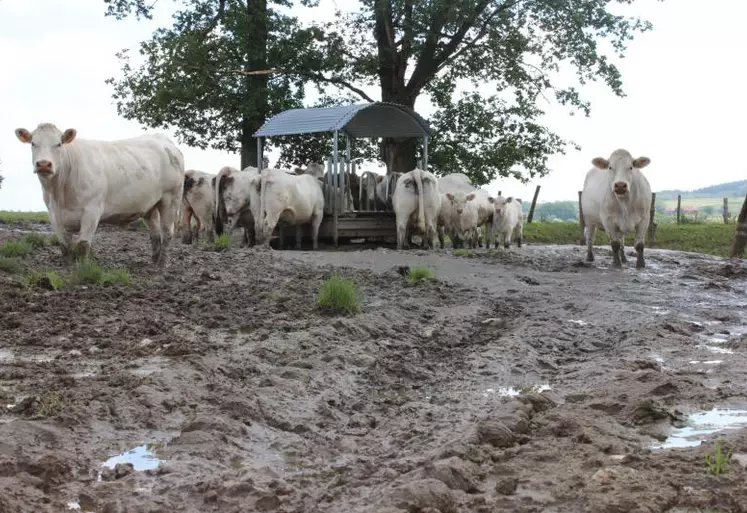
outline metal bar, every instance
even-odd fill
[[[339,176],[337,176],[337,171],[339,171],[339,133],[336,129],[333,134],[333,171],[337,179],[335,182],[339,183]],[[333,238],[335,247],[339,247],[338,234],[338,218],[337,193],[337,188],[333,188],[332,193],[334,197],[333,222]]]
[[[257,164],[257,168],[261,171],[263,168],[263,157],[262,153],[263,149],[262,141],[262,137],[257,137],[257,157],[258,161]]]
[[[423,142],[423,165],[422,169],[426,171],[428,170],[428,137],[424,135]]]

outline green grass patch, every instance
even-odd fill
[[[710,474],[717,475],[724,473],[727,469],[733,453],[731,449],[727,452],[722,452],[721,442],[717,440],[715,454],[709,454],[705,456],[705,461],[707,470]]]
[[[61,288],[65,285],[65,280],[54,271],[32,270],[23,277],[22,282],[26,288],[43,288],[49,290],[57,290]]]
[[[223,233],[215,238],[214,245],[214,251],[221,252],[227,250],[231,246],[232,240],[231,235],[227,233]]]
[[[71,276],[71,282],[76,285],[98,285],[103,286],[119,284],[130,286],[132,281],[130,272],[126,269],[122,268],[114,268],[110,269],[102,267],[92,259],[85,259],[75,263]]]
[[[422,266],[414,266],[416,267],[411,267],[408,273],[408,281],[412,284],[418,284],[423,283],[428,281],[432,281],[435,279],[435,275],[434,271],[430,267]]]
[[[57,234],[55,233],[51,235],[50,234],[48,241],[49,244],[53,246],[59,246],[60,244],[59,238]]]
[[[474,255],[473,251],[468,249],[463,248],[459,248],[459,249],[454,250],[454,256],[461,257],[465,257],[472,258]]]
[[[48,213],[43,211],[39,212],[4,211],[0,211],[0,223],[12,224],[13,223],[29,222],[47,224],[49,223],[49,218]]]
[[[29,233],[22,236],[19,240],[27,244],[34,249],[38,248],[43,247],[48,243],[47,239],[44,235],[37,233]]]
[[[728,256],[732,245],[735,233],[735,224],[728,225],[713,223],[689,223],[687,224],[659,224],[656,233],[656,240],[653,244],[646,241],[646,247],[694,252],[720,256]],[[535,222],[524,225],[524,239],[525,243],[554,244],[579,244],[581,237],[581,231],[578,222]],[[609,239],[605,232],[598,229],[594,241],[594,245],[609,245]],[[625,247],[632,247],[634,235],[629,234],[625,240]]]
[[[1,245],[0,246],[0,257],[13,258],[24,258],[30,254],[33,250],[33,247],[28,243],[21,240],[15,240],[11,241],[8,241]]]
[[[356,285],[352,280],[340,277],[339,275],[334,275],[323,282],[317,296],[317,306],[322,310],[331,313],[336,313],[349,315],[357,313],[361,311],[361,305],[360,294]]]
[[[15,258],[4,257],[0,257],[0,270],[4,271],[11,274],[20,274],[23,269],[21,263]]]

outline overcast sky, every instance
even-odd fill
[[[531,199],[535,185],[541,185],[540,201],[575,199],[593,157],[606,157],[619,146],[627,149],[636,157],[644,154],[653,160],[646,172],[654,191],[673,188],[688,189],[747,178],[747,167],[735,152],[745,141],[744,121],[747,117],[747,100],[744,93],[747,34],[742,25],[747,16],[747,3],[734,0],[710,0],[707,5],[700,0],[638,0],[629,11],[654,22],[654,30],[636,38],[620,65],[627,97],[620,100],[601,84],[583,89],[592,103],[592,116],[568,116],[566,109],[549,107],[547,122],[557,133],[582,145],[582,151],[551,157],[552,174],[525,186],[514,180],[499,180],[485,187],[489,192]],[[144,131],[138,123],[118,117],[106,78],[120,75],[115,53],[124,47],[135,48],[158,27],[168,24],[174,2],[159,1],[154,21],[119,21],[104,17],[105,4],[99,0],[0,0],[0,165],[5,179],[0,190],[0,210],[45,210],[40,185],[32,172],[30,147],[15,139],[14,128],[34,128],[41,122],[53,122],[60,128],[76,127],[81,138],[112,139],[133,136]],[[182,145],[187,167],[215,173],[224,165],[238,166],[238,156],[214,151],[203,151]],[[321,0],[324,7],[300,12],[302,18],[330,16],[334,0]],[[416,104],[416,110],[427,117],[430,113],[427,105]],[[377,90],[368,90],[378,100]]]

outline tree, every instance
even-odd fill
[[[427,95],[437,109],[431,121],[436,133],[429,161],[437,173],[467,172],[475,183],[484,184],[499,175],[522,179],[547,174],[547,156],[575,145],[540,124],[539,118],[543,113],[537,101],[550,91],[561,105],[590,114],[590,105],[574,86],[561,86],[549,76],[563,65],[574,67],[579,83],[601,80],[618,96],[624,96],[620,72],[599,49],[598,40],[608,40],[614,53],[621,56],[635,33],[650,30],[651,23],[614,14],[608,8],[613,4],[631,4],[631,0],[360,0],[361,9],[344,15],[340,12],[336,22],[325,28],[328,51],[344,57],[344,65],[332,71],[335,77],[357,77],[360,83],[380,85],[382,101],[394,102],[413,107],[421,96]],[[405,171],[413,167],[417,158],[415,140],[385,140],[386,161],[396,170]],[[496,93],[486,95],[473,91],[457,93],[457,86],[468,82],[476,89],[482,84],[494,85]],[[523,166],[529,174],[523,173],[516,166]]]
[[[303,105],[307,80],[312,78],[312,83],[340,83],[342,87],[357,89],[343,80],[326,78],[322,70],[337,66],[338,57],[327,55],[323,31],[318,27],[301,27],[296,18],[282,12],[294,5],[293,0],[182,0],[183,6],[173,17],[173,27],[156,30],[151,39],[140,44],[140,53],[145,59],[141,65],[134,67],[127,50],[117,53],[122,65],[122,78],[106,80],[113,88],[118,114],[153,128],[175,128],[177,138],[187,145],[241,153],[241,167],[257,164],[256,140],[251,136],[272,114]],[[306,137],[300,146],[282,137],[272,141],[285,149],[281,159],[300,163],[316,160],[330,153],[321,137]],[[133,15],[137,18],[151,18],[155,2],[148,0],[103,0],[108,4],[106,15],[121,19]],[[323,97],[322,102],[328,104],[347,100],[338,91],[333,99]],[[274,74],[266,72],[269,65],[289,72]],[[319,0],[300,0],[302,5],[315,5]]]

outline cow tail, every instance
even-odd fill
[[[222,213],[225,208],[223,197],[221,193],[221,186],[226,174],[223,167],[214,180],[214,188],[213,192],[214,196],[213,209],[213,215],[214,227],[216,235],[222,235],[225,230]]]
[[[255,220],[255,224],[258,234],[263,229],[262,222],[265,218],[266,198],[266,194],[268,173],[264,169],[260,173],[260,203],[259,214],[258,219]]]
[[[424,212],[424,199],[423,182],[420,169],[416,169],[414,173],[414,177],[416,182],[417,187],[418,199],[418,225],[421,233],[425,234],[426,227],[425,223]]]

